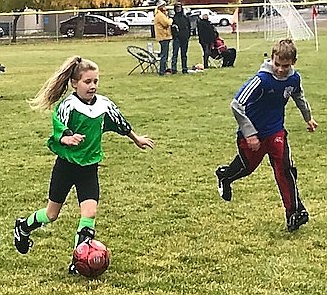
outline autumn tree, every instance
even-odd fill
[[[16,42],[17,33],[17,24],[22,12],[27,8],[46,11],[49,10],[55,10],[83,8],[115,7],[129,7],[133,6],[133,0],[2,0],[0,3],[0,12],[15,12],[18,14],[14,14],[13,25],[12,30],[13,34],[12,38],[12,42]],[[81,14],[79,28],[80,28],[77,33],[77,36],[83,36],[83,34],[85,19],[83,14]]]

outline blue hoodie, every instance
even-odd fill
[[[238,92],[231,103],[231,107],[239,126],[237,133],[239,137],[248,137],[252,135],[256,135],[260,138],[264,138],[276,133],[284,129],[285,106],[291,97],[301,112],[303,117],[306,122],[311,119],[311,112],[309,104],[305,98],[302,86],[300,74],[292,68],[285,79],[279,79],[273,74],[271,61],[265,61],[256,75],[245,83]]]

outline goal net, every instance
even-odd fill
[[[314,38],[314,34],[304,19],[299,12],[289,0],[269,0],[270,4],[265,6],[266,11],[264,20],[265,22],[265,40],[275,41],[284,38],[291,38],[294,40],[309,40]]]

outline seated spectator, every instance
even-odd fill
[[[236,57],[236,49],[234,48],[228,48],[224,41],[219,35],[219,34],[216,30],[215,33],[216,38],[211,48],[211,52],[210,56],[214,58],[218,56],[222,56],[223,60],[222,67],[229,67],[234,66],[234,64]]]

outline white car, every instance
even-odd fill
[[[145,0],[142,2],[142,6],[156,6],[157,0]]]
[[[119,16],[114,18],[115,21],[124,23],[128,25],[129,26],[146,26],[153,25],[154,17],[153,12],[148,13],[144,11],[128,11]]]
[[[232,21],[233,15],[229,14],[225,14],[217,13],[209,9],[195,9],[191,11],[190,16],[197,16],[201,17],[202,15],[207,14],[208,16],[209,21],[214,25],[225,26],[231,25],[232,23]]]

